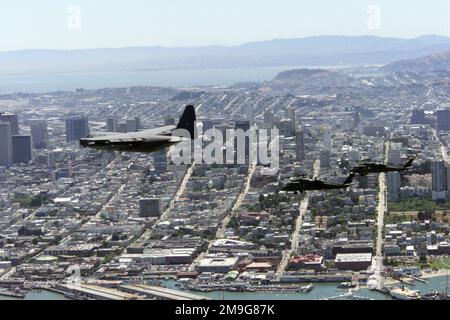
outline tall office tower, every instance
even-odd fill
[[[139,131],[141,126],[141,122],[140,117],[136,117],[134,118],[136,125],[136,131]]]
[[[320,155],[320,159],[319,157],[320,162],[320,166],[321,168],[325,168],[330,167],[330,150],[321,150]]]
[[[323,130],[323,143],[324,149],[329,150],[331,150],[332,141],[331,136],[331,128],[327,127],[324,127]]]
[[[412,112],[410,122],[410,124],[427,124],[426,117],[425,119],[425,114],[423,109],[413,109]]]
[[[167,171],[167,166],[168,162],[167,157],[167,148],[165,148],[165,149],[157,151],[153,153],[154,163],[155,171],[158,173],[162,173],[166,171]]]
[[[241,120],[235,122],[235,131],[239,130],[239,129],[243,130],[244,134],[250,129],[250,122],[247,120]],[[245,141],[244,152],[246,162],[244,163],[248,163],[250,148],[250,140],[248,136],[245,136],[244,143]],[[238,153],[240,149],[238,145],[238,140],[236,137],[234,140],[235,162],[235,164],[238,159]]]
[[[73,117],[66,119],[66,138],[67,142],[69,142],[81,139],[82,138],[86,138],[89,134],[89,130],[88,119],[89,118],[80,116],[81,117]]]
[[[397,172],[388,172],[387,175],[387,184],[388,200],[392,201],[396,201],[399,200],[401,183],[400,174]]]
[[[138,123],[137,125],[136,119],[129,119],[127,120],[126,121],[126,128],[127,132],[137,132],[138,128]]]
[[[267,110],[264,113],[264,124],[270,129],[272,129],[274,125],[274,116],[272,112],[273,111]]]
[[[30,135],[14,135],[12,136],[13,158],[13,163],[26,163],[32,160],[32,140]]]
[[[48,132],[47,121],[45,120],[31,120],[30,123],[31,134],[33,143],[33,146],[38,149],[46,149],[48,146]]]
[[[291,123],[292,132],[291,136],[293,136],[295,133],[296,128],[297,130],[296,119],[295,108],[291,106],[291,107],[288,108],[288,113],[289,119]]]
[[[8,122],[0,122],[0,166],[3,166],[8,168],[12,166],[13,160],[12,138],[11,129],[11,124]]]
[[[401,158],[401,154],[399,149],[389,149],[388,154],[388,164],[396,165],[400,165],[402,163]]]
[[[282,119],[279,123],[279,127],[280,135],[287,137],[289,137],[293,135],[292,132],[292,122],[288,119]]]
[[[354,149],[353,147],[350,147],[347,153],[348,160],[352,162],[355,162],[360,160],[360,154],[358,149]]]
[[[447,169],[446,162],[441,160],[442,161],[436,161],[432,162],[431,166],[432,180],[432,200],[444,200],[446,197],[446,191],[448,190],[448,186]]]
[[[360,122],[360,115],[358,111],[354,111],[353,114],[352,121],[353,119],[353,126],[354,128],[358,127],[358,126]]]
[[[128,132],[127,131],[127,127],[126,122],[120,122],[122,123],[118,123],[118,127],[117,132],[124,133]]]
[[[107,118],[107,132],[117,132],[118,130],[118,119],[116,115],[114,115]]]
[[[363,129],[363,134],[368,136],[375,137],[381,137],[386,136],[386,129],[384,126],[370,125],[368,126],[364,126]]]
[[[50,150],[47,154],[47,165],[49,169],[53,169],[56,168],[56,156],[55,152],[51,151]]]
[[[19,125],[18,116],[17,114],[13,114],[8,112],[9,113],[0,113],[0,122],[9,122],[11,126],[12,133],[10,134],[14,135],[18,135],[19,133]]]
[[[139,200],[139,216],[142,217],[159,217],[161,214],[160,199],[158,198],[143,198]]]
[[[305,149],[304,132],[301,128],[300,130],[296,130],[296,135],[295,133],[296,141],[296,157],[297,161],[301,161],[305,159]]]
[[[345,118],[344,117],[342,124],[343,129],[347,131],[353,130],[354,128],[353,122],[351,118],[349,117]]]
[[[448,104],[443,104],[442,109],[437,110],[437,130],[440,131],[450,131],[450,107],[448,107]]]
[[[246,107],[247,119],[249,122],[250,126],[253,126],[254,124],[254,111],[253,106],[254,105],[250,104]]]

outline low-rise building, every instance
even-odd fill
[[[359,271],[366,270],[372,263],[372,253],[353,253],[351,254],[337,254],[335,260],[335,267],[340,270],[346,270]]]
[[[314,270],[319,271],[322,267],[323,261],[323,257],[319,255],[312,254],[308,254],[306,255],[300,256],[296,256],[292,257],[289,261],[289,268],[295,270],[303,269]]]
[[[236,267],[238,261],[238,257],[215,257],[213,258],[205,258],[199,261],[196,267],[198,272],[209,272],[226,273],[232,270]]]

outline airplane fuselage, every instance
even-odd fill
[[[112,143],[99,141],[94,143],[86,143],[85,145],[81,144],[85,147],[92,148],[97,150],[106,151],[115,151],[124,152],[128,151],[131,152],[150,153],[158,151],[167,147],[169,147],[177,143],[177,141],[173,141],[167,140],[163,141],[159,141],[143,140],[145,141],[123,142],[116,142]]]
[[[407,170],[407,168],[400,166],[396,166],[376,165],[371,165],[373,166],[356,168],[353,171],[357,173],[363,174],[365,175],[371,173],[393,172],[398,172]]]
[[[173,125],[168,125],[151,129],[135,132],[120,133],[114,132],[103,132],[91,134],[86,138],[80,139],[80,146],[105,151],[124,151],[146,153],[151,153],[171,146],[187,139],[190,140],[194,139],[195,133],[195,124],[196,118],[194,106],[187,104],[177,126]]]
[[[284,191],[297,192],[321,190],[330,190],[345,189],[351,186],[349,185],[351,184],[345,184],[329,183],[321,181],[302,181],[300,182],[291,182],[286,185],[283,189]]]
[[[353,172],[364,176],[370,173],[394,172],[401,172],[410,169],[415,158],[415,156],[414,156],[407,161],[405,165],[388,165],[381,163],[369,163],[361,164],[353,168],[352,171]]]

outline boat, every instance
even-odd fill
[[[300,287],[300,291],[306,293],[307,293],[313,290],[314,288],[313,284],[311,282],[309,285],[303,286]]]
[[[354,294],[351,290],[347,293],[342,295],[330,297],[323,298],[317,299],[320,300],[374,300],[374,299],[367,297],[354,295]]]
[[[422,295],[420,300],[450,300],[450,296],[448,293],[448,267],[446,270],[446,281],[445,292],[439,291],[432,289],[430,293]]]
[[[357,285],[353,283],[349,282],[344,282],[340,283],[337,287],[340,289],[351,289],[356,287]]]
[[[6,289],[0,289],[0,295],[3,296],[17,298],[23,298],[25,297],[25,293],[21,291],[10,290]]]
[[[408,287],[402,286],[403,287],[398,287],[391,289],[388,291],[391,297],[398,300],[417,300],[421,298],[420,293],[420,291],[416,290],[409,289]]]
[[[420,299],[421,300],[450,300],[450,295],[447,294],[447,293],[434,290],[433,289],[430,293],[422,295]]]

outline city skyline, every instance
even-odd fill
[[[55,298],[61,299],[61,292],[73,300],[86,298],[122,300],[161,297],[172,299],[215,299],[218,290],[229,298],[276,298],[275,291],[290,299],[334,299],[337,286],[340,290],[361,286],[358,296],[363,299],[439,299],[445,296],[442,278],[450,241],[447,230],[450,193],[447,146],[450,140],[450,119],[447,114],[448,86],[439,80],[443,71],[421,73],[390,73],[381,68],[355,78],[353,69],[336,70],[297,70],[282,72],[269,82],[222,87],[182,88],[142,87],[63,91],[49,93],[9,94],[0,96],[3,113],[0,129],[2,161],[7,165],[0,168],[0,253],[0,278],[6,286],[0,293],[18,298],[30,297],[30,288],[41,288],[40,298],[47,298],[50,290],[56,290]],[[166,149],[153,153],[99,151],[80,147],[80,139],[92,132],[119,141],[124,134],[176,123],[176,118],[187,103],[192,103],[204,128],[224,132],[231,128],[247,130],[252,123],[260,128],[278,128],[279,134],[270,141],[280,145],[279,168],[273,175],[263,175],[264,160],[239,164],[206,164],[197,159],[195,148],[191,164],[175,165]],[[406,279],[420,279],[422,293],[402,290],[396,279],[400,276]],[[45,143],[45,148],[32,147],[32,136]],[[123,284],[137,277],[146,277],[145,283]],[[119,280],[114,287],[103,286],[103,279]],[[160,275],[170,277],[169,281],[157,282]],[[423,94],[417,94],[418,84],[424,85]],[[15,283],[18,289],[11,290],[8,283]],[[206,149],[210,141],[206,138],[202,143]],[[254,278],[263,279],[264,283],[254,283]]]

